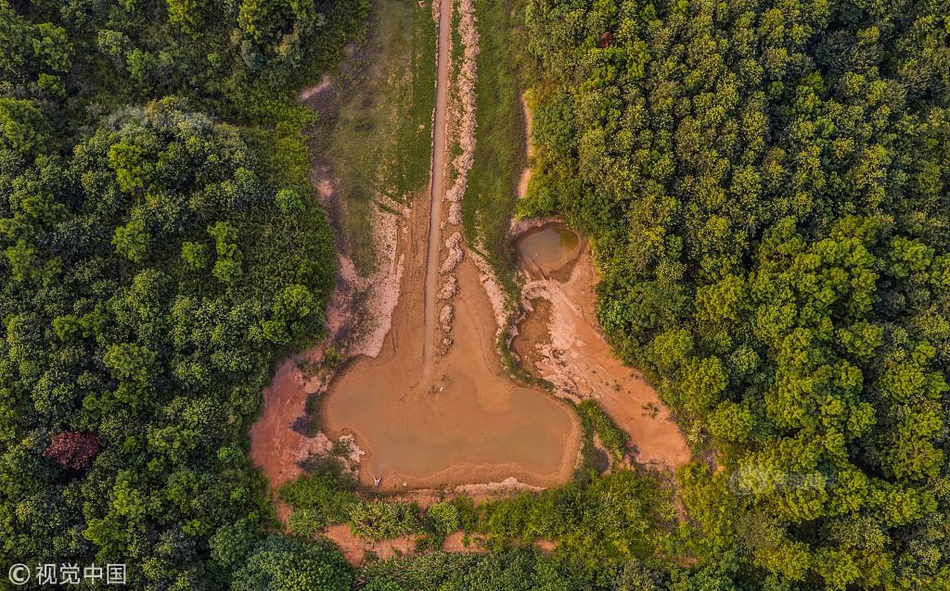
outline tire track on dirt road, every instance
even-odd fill
[[[435,357],[435,342],[438,323],[437,313],[437,293],[440,274],[440,260],[442,205],[444,190],[444,161],[446,150],[447,135],[446,122],[448,95],[452,0],[440,0],[435,118],[433,128],[433,149],[430,190],[430,218],[426,264],[424,311],[424,376],[429,378],[433,369]]]

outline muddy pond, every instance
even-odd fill
[[[559,272],[570,272],[570,264],[575,260],[579,252],[580,240],[578,235],[558,223],[553,222],[528,230],[518,238],[516,243],[520,265],[531,276],[539,275],[544,277],[548,277]]]
[[[451,336],[454,342],[446,354],[439,356],[429,377],[424,370],[421,290],[412,287],[413,277],[408,273],[393,318],[392,330],[378,358],[357,358],[332,381],[321,406],[321,421],[331,438],[350,433],[366,454],[361,462],[360,479],[368,484],[380,476],[382,489],[425,488],[496,482],[512,477],[532,486],[553,486],[567,481],[572,473],[580,443],[580,427],[571,408],[538,388],[522,386],[508,376],[497,351],[497,320],[474,263],[467,259],[456,271],[460,288],[455,300],[455,318]]]

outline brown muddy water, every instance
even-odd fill
[[[572,410],[540,389],[521,386],[507,376],[496,349],[496,323],[489,299],[482,287],[474,264],[466,260],[458,269],[461,291],[455,301],[456,315],[452,336],[455,342],[448,354],[437,358],[431,377],[423,371],[421,290],[408,290],[395,312],[389,341],[378,358],[360,358],[338,375],[325,395],[321,413],[328,435],[354,434],[357,444],[367,452],[361,464],[360,479],[366,484],[381,476],[383,489],[426,488],[475,483],[497,482],[512,477],[532,486],[554,486],[570,479],[580,442],[580,429]]]
[[[517,240],[517,248],[520,262],[532,276],[538,274],[545,277],[565,267],[577,257],[580,244],[578,235],[558,223],[550,223],[527,231]]]

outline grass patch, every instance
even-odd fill
[[[585,432],[592,432],[597,434],[604,445],[618,460],[622,459],[627,450],[629,439],[627,433],[620,429],[595,401],[587,399],[578,404],[576,408]]]
[[[312,141],[315,154],[326,154],[326,163],[339,182],[341,200],[334,208],[334,221],[359,270],[365,272],[372,270],[374,259],[371,220],[374,204],[384,205],[380,198],[402,203],[427,184],[431,157],[431,120],[434,107],[435,59],[437,28],[431,17],[430,7],[406,0],[378,0],[370,17],[366,40],[341,65],[332,97],[318,100],[318,121]]]
[[[498,270],[507,272],[512,268],[514,257],[505,240],[507,229],[517,198],[517,184],[525,164],[525,126],[521,97],[530,67],[525,56],[524,0],[475,0],[480,40],[480,54],[477,61],[476,104],[478,124],[474,165],[468,176],[468,189],[462,202],[464,228],[470,238],[482,237],[490,261]]]

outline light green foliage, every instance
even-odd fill
[[[118,253],[124,256],[133,262],[139,264],[143,263],[147,252],[150,238],[146,230],[144,220],[140,217],[135,217],[126,225],[117,227],[113,239],[113,243]]]
[[[950,154],[944,149],[950,130],[945,10],[925,1],[892,5],[851,2],[651,2],[531,0],[526,11],[530,51],[540,60],[543,76],[536,88],[536,166],[523,212],[558,213],[591,235],[600,272],[598,318],[621,357],[647,372],[677,416],[691,421],[693,443],[712,446],[726,473],[713,476],[695,467],[680,476],[685,506],[704,536],[695,545],[706,564],[716,564],[726,552],[736,557],[734,580],[739,587],[777,589],[940,588],[950,571],[947,528],[935,534],[927,513],[950,522],[950,497],[932,494],[947,473],[947,383],[950,372],[950,285],[947,280]],[[851,528],[858,519],[885,534],[877,544],[854,543],[825,533]]]
[[[303,210],[304,206],[300,196],[297,192],[291,189],[281,189],[276,195],[275,200],[280,211],[285,215],[291,216],[296,214]]]
[[[210,261],[210,254],[207,245],[200,243],[187,241],[182,243],[181,253],[181,257],[186,266],[193,271],[199,271],[205,269],[208,265]]]
[[[148,180],[148,176],[151,171],[151,164],[146,160],[144,147],[121,141],[110,146],[108,153],[108,161],[115,173],[117,182],[121,189],[130,193],[142,190]]]
[[[351,529],[355,534],[370,540],[391,539],[415,533],[419,528],[418,507],[414,504],[395,502],[362,502],[350,505],[348,519]]]
[[[585,431],[598,435],[603,445],[614,455],[617,460],[621,460],[626,453],[629,441],[629,436],[613,422],[594,400],[587,399],[577,405],[577,411],[581,418]]]
[[[334,547],[328,544],[318,544],[277,536],[271,536],[252,552],[245,566],[234,573],[231,588],[235,591],[312,591],[318,589],[322,591],[349,591],[353,580],[352,572],[343,555]]]
[[[214,238],[217,257],[212,272],[217,279],[226,284],[233,284],[239,280],[243,272],[242,262],[243,254],[236,242],[238,238],[237,231],[229,222],[220,221],[207,228],[208,233]]]
[[[126,54],[125,61],[126,67],[131,78],[134,82],[140,85],[147,85],[151,80],[154,71],[158,65],[158,58],[151,53],[137,48],[130,51]]]
[[[713,436],[725,441],[741,443],[747,440],[754,425],[754,418],[749,410],[731,401],[723,401],[709,416],[709,429]]]
[[[148,349],[132,343],[123,343],[110,346],[103,359],[103,363],[111,370],[116,378],[122,380],[128,380],[140,383],[148,381],[152,374],[154,364],[156,360],[156,354]]]
[[[48,140],[48,125],[38,109],[29,101],[9,98],[0,98],[0,148],[9,149],[22,154],[28,154],[45,148],[44,142]]]
[[[208,3],[203,0],[166,0],[169,22],[179,26],[185,33],[195,34],[201,31],[208,17],[209,9]]]

